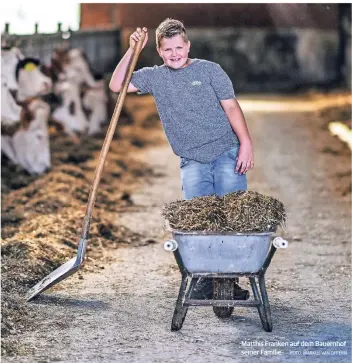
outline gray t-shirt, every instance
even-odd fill
[[[218,63],[193,58],[193,62],[186,67],[176,70],[171,69],[165,65],[143,68],[133,73],[131,83],[138,89],[140,94],[149,93],[153,95],[166,136],[171,147],[176,155],[204,163],[211,162],[224,152],[231,149],[239,142],[219,101],[235,97],[232,82]]]

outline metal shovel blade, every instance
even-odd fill
[[[77,256],[71,259],[62,265],[44,278],[28,291],[26,295],[26,300],[29,301],[37,295],[42,292],[66,278],[74,273],[80,268],[83,263],[84,259],[87,242],[87,240],[81,238],[78,247]]]

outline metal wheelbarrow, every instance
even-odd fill
[[[181,330],[189,306],[213,306],[214,313],[221,318],[230,317],[235,306],[257,307],[263,329],[268,332],[272,332],[272,322],[269,301],[265,284],[265,273],[277,248],[284,248],[288,247],[288,242],[280,237],[273,238],[274,232],[255,233],[245,234],[247,233],[224,232],[184,231],[172,229],[166,220],[166,229],[172,233],[172,239],[164,243],[165,250],[172,251],[178,265],[182,278],[178,296],[172,320],[171,331]],[[213,299],[191,299],[192,291],[200,278],[213,278]],[[253,299],[247,300],[233,300],[234,281],[240,277],[248,277],[253,293]],[[257,279],[259,284],[259,290],[257,283]]]

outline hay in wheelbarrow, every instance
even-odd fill
[[[278,226],[284,227],[286,220],[286,214],[284,206],[280,201],[272,197],[253,191],[248,190],[229,193],[222,197],[214,195],[210,196],[197,197],[190,200],[180,200],[163,205],[162,216],[167,220],[171,228],[179,230],[194,231],[204,231],[221,232],[232,231],[240,233],[276,231]]]

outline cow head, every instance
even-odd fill
[[[34,58],[24,58],[17,63],[16,70],[16,77],[18,85],[17,101],[21,102],[29,98],[49,93],[52,87],[52,83],[51,79],[43,74],[40,69],[40,63],[38,59]]]
[[[64,66],[68,64],[69,62],[68,49],[65,47],[57,47],[52,54],[51,63],[52,72],[54,73],[55,77],[56,78],[57,78],[59,74],[64,72]]]
[[[76,48],[72,49],[68,49],[61,47],[57,48],[53,54],[52,61],[52,65],[56,72],[57,73],[65,73],[67,78],[71,81],[79,85],[86,84],[90,86],[95,86],[95,81],[88,60],[85,54],[82,49]]]
[[[95,80],[93,76],[93,72],[91,70],[88,59],[86,55],[82,49],[76,48],[77,49],[73,49],[69,50],[69,54],[70,62],[71,67],[80,75],[81,79],[81,83],[85,83],[89,86],[94,86],[95,84]]]
[[[21,128],[14,134],[12,141],[18,163],[24,167],[30,174],[39,174],[43,172],[51,166],[48,127],[48,120],[50,113],[50,106],[41,100],[37,99],[24,104],[21,116]]]

